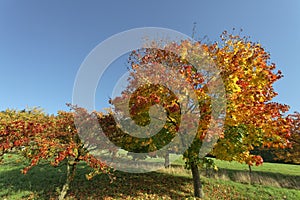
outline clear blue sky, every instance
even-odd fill
[[[102,41],[114,34],[133,28],[149,26],[163,27],[173,29],[192,36],[193,21],[197,23],[197,35],[201,37],[207,35],[211,41],[217,40],[222,31],[227,30],[244,28],[243,34],[251,36],[252,40],[260,42],[271,54],[272,62],[276,62],[278,69],[282,70],[285,77],[276,83],[275,88],[280,95],[274,100],[290,105],[292,111],[296,110],[300,111],[300,68],[299,64],[300,52],[300,1],[295,0],[285,1],[276,0],[254,1],[242,1],[238,0],[220,1],[216,0],[204,1],[184,1],[158,0],[144,1],[134,0],[118,1],[114,0],[106,1],[81,1],[69,0],[65,1],[1,0],[0,5],[0,110],[8,108],[22,109],[26,107],[41,106],[47,113],[54,113],[58,110],[67,110],[65,103],[72,101],[72,90],[77,71],[84,59],[92,49]],[[108,98],[110,89],[109,85],[113,85],[115,80],[113,74],[122,70],[118,69],[118,65],[113,65],[110,69],[111,73],[101,81],[97,94],[98,106],[104,105],[102,101]]]

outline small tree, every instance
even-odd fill
[[[75,175],[76,164],[81,161],[85,162],[94,169],[87,177],[89,179],[93,176],[100,173],[109,173],[109,168],[103,163],[88,152],[81,141],[78,135],[77,130],[74,124],[74,113],[71,112],[59,111],[57,116],[51,115],[47,115],[40,110],[34,109],[27,112],[22,111],[8,110],[0,114],[0,149],[2,155],[12,149],[17,149],[23,148],[22,155],[31,161],[29,166],[26,167],[21,171],[25,174],[34,166],[38,164],[41,159],[53,166],[56,166],[63,161],[67,161],[67,177],[60,194],[59,199],[63,199],[67,193],[69,186]]]
[[[294,113],[289,115],[289,116],[292,120],[292,124],[290,133],[286,133],[289,138],[290,145],[289,148],[282,149],[275,151],[275,155],[277,156],[277,159],[282,160],[286,162],[297,164],[300,164],[300,113],[298,112],[294,112]]]
[[[230,161],[234,160],[243,163],[260,165],[263,161],[260,155],[251,155],[250,151],[259,146],[283,148],[288,147],[289,141],[290,118],[283,117],[289,106],[270,101],[277,95],[273,88],[273,83],[282,77],[281,72],[274,72],[275,64],[269,62],[270,56],[259,44],[248,41],[248,39],[230,35],[224,31],[221,44],[204,44],[185,40],[180,43],[167,43],[163,45],[154,44],[151,48],[144,48],[137,51],[133,51],[129,59],[132,68],[127,89],[120,96],[112,101],[116,108],[116,113],[120,109],[124,114],[125,118],[131,117],[135,123],[142,126],[148,125],[150,121],[149,111],[151,106],[158,104],[165,108],[166,123],[158,134],[146,139],[133,138],[122,132],[113,118],[109,118],[110,123],[103,127],[105,131],[116,144],[134,152],[146,152],[158,150],[170,142],[177,132],[182,133],[181,141],[171,148],[179,150],[183,147],[188,147],[183,155],[187,166],[192,171],[194,186],[194,196],[203,197],[202,187],[198,167],[204,165],[204,153],[209,153],[211,145],[218,139],[218,141],[210,153],[220,159]],[[213,113],[214,109],[212,105],[221,107],[225,102],[214,102],[216,96],[224,97],[221,89],[213,92],[208,89],[216,84],[214,77],[214,69],[210,68],[207,61],[214,63],[222,77],[226,96],[226,112],[217,117]],[[195,123],[197,128],[192,130],[196,135],[184,134],[191,127],[195,127]],[[170,81],[174,87],[169,90],[160,79],[166,83]],[[186,115],[186,123],[182,123],[183,115],[188,113],[197,115]],[[205,67],[199,70],[192,64],[199,64]],[[192,101],[192,94],[196,94],[196,101]],[[223,118],[224,120],[224,129],[221,127]],[[175,95],[182,94],[179,98]],[[175,81],[180,79],[185,81]],[[193,90],[185,89],[189,87]],[[160,65],[167,66],[162,68]]]

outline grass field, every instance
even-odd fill
[[[114,199],[194,199],[192,196],[193,192],[192,181],[190,172],[184,169],[182,165],[182,161],[177,161],[175,166],[155,172],[140,174],[132,174],[115,171],[116,179],[112,184],[106,175],[100,175],[95,177],[89,181],[85,179],[85,175],[90,169],[83,164],[79,165],[75,179],[72,184],[66,199],[103,199],[107,200]],[[265,163],[261,167],[254,167],[251,175],[253,184],[249,184],[250,177],[248,167],[234,162],[227,162],[215,160],[220,169],[216,172],[210,172],[210,178],[206,177],[206,171],[201,171],[204,187],[205,199],[277,199],[300,200],[300,165],[293,165]],[[6,200],[15,199],[56,199],[57,195],[65,180],[66,170],[64,164],[56,168],[50,166],[41,164],[35,167],[25,175],[20,174],[20,170],[25,166],[26,161],[15,155],[6,156],[4,161],[0,166],[0,199]]]

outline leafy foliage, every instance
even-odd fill
[[[135,91],[131,104],[143,114],[129,115],[136,121],[138,118],[138,123],[149,122],[147,111],[149,111],[149,106],[140,106],[146,105],[155,90],[134,90],[142,83],[151,83],[163,76],[165,81],[170,81],[168,77],[176,78],[172,72],[173,68],[184,77],[185,81],[171,82],[182,86],[179,87],[183,92],[188,82],[197,96],[198,102],[194,102],[183,106],[189,106],[192,110],[198,105],[200,109],[200,116],[198,120],[198,127],[197,134],[192,144],[184,155],[188,165],[193,162],[200,163],[199,152],[203,142],[208,142],[203,138],[216,136],[220,138],[211,154],[222,160],[235,160],[239,162],[244,162],[251,166],[254,163],[259,166],[263,161],[260,155],[251,155],[250,151],[257,147],[263,146],[267,148],[285,148],[289,146],[290,130],[291,119],[283,116],[290,107],[271,101],[277,94],[273,88],[273,84],[282,77],[281,71],[274,72],[276,67],[274,63],[269,62],[270,56],[260,44],[251,42],[246,38],[230,35],[225,32],[220,36],[222,40],[221,44],[216,43],[209,45],[198,42],[183,41],[179,44],[175,43],[168,43],[164,46],[159,48],[145,48],[138,51],[133,51],[129,60],[131,64],[132,68],[129,85],[122,95],[111,102],[117,107],[122,98],[128,97],[131,92]],[[200,71],[193,67],[190,62],[204,62],[202,57],[211,58],[221,73],[226,92],[226,102],[227,106],[224,131],[216,129],[213,133],[208,131],[211,121],[214,120],[218,123],[217,119],[213,119],[211,113],[211,96],[208,95],[208,85],[213,83],[208,79],[212,69],[205,68]],[[163,64],[166,68],[157,68],[158,64]],[[162,103],[163,99],[158,98],[157,103]],[[199,45],[204,52],[199,54]],[[122,141],[129,145],[133,145],[133,143]],[[153,47],[158,47],[158,44],[154,44]],[[165,76],[166,73],[172,73],[168,76]],[[152,100],[151,105],[156,102]],[[176,106],[181,109],[180,104]],[[186,97],[190,94],[186,92]]]
[[[290,128],[291,120],[283,115],[288,110],[288,106],[270,101],[277,95],[273,88],[273,83],[282,77],[281,71],[273,72],[276,67],[274,63],[269,63],[270,56],[259,44],[247,41],[247,39],[229,35],[225,33],[222,36],[223,45],[220,48],[217,43],[207,48],[222,71],[222,76],[226,87],[227,103],[227,107],[224,137],[221,138],[213,150],[212,154],[223,160],[235,160],[241,162],[245,162],[250,165],[254,162],[257,166],[263,162],[260,156],[251,155],[250,152],[254,147],[264,146],[268,148],[284,148],[289,146]]]
[[[286,162],[297,164],[300,164],[300,113],[298,112],[294,112],[294,113],[289,115],[289,116],[292,120],[292,124],[290,133],[291,135],[289,139],[290,143],[290,148],[283,149],[275,152],[276,155],[279,160],[283,160]]]
[[[132,68],[127,89],[117,98],[111,101],[118,108],[118,102],[134,93],[135,98],[130,103],[137,111],[129,114],[138,124],[149,123],[149,106],[140,106],[146,105],[154,90],[137,90],[141,85],[154,83],[164,85],[156,80],[170,81],[172,85],[180,85],[177,90],[188,98],[192,95],[185,88],[190,86],[197,97],[197,101],[187,103],[182,105],[182,101],[178,97],[178,106],[181,110],[180,115],[184,114],[182,108],[187,107],[191,110],[200,108],[200,116],[195,120],[188,119],[199,126],[191,144],[183,154],[188,168],[191,167],[192,171],[196,173],[197,165],[203,165],[207,160],[199,155],[214,138],[220,138],[210,153],[218,159],[245,163],[250,166],[254,164],[260,165],[264,162],[260,155],[254,155],[250,153],[255,147],[276,148],[285,148],[290,146],[290,132],[291,118],[283,116],[290,107],[271,101],[278,94],[274,91],[273,84],[282,77],[281,71],[274,72],[276,65],[269,62],[270,56],[261,45],[250,41],[246,38],[230,35],[225,32],[221,36],[221,43],[207,44],[185,40],[180,43],[174,43],[158,44],[154,42],[149,46],[152,48],[143,48],[137,51],[133,51],[129,59]],[[207,62],[211,61],[215,64],[222,78],[226,94],[226,108],[224,130],[217,125],[222,123],[222,119],[213,115],[212,98],[221,93],[217,90],[209,94],[209,87],[216,84],[213,80],[214,70]],[[124,140],[121,136],[119,143],[125,143],[135,149],[134,144]],[[178,77],[174,71],[181,75],[185,81],[172,81]],[[123,101],[121,108],[126,110],[127,102]],[[194,65],[200,63],[203,68],[199,70]],[[157,98],[157,102],[152,102],[162,104],[161,98]],[[160,64],[166,66],[160,68]],[[221,107],[223,102],[219,102]]]
[[[21,171],[25,174],[34,166],[38,164],[42,160],[53,166],[58,166],[58,164],[64,161],[67,161],[68,173],[66,184],[63,189],[61,199],[63,198],[68,189],[70,182],[74,177],[76,164],[81,161],[85,162],[95,170],[86,176],[89,178],[100,173],[109,173],[109,168],[98,159],[88,152],[78,135],[74,122],[74,114],[71,112],[59,111],[57,116],[44,114],[41,110],[33,109],[34,110],[25,111],[7,110],[0,115],[0,150],[2,156],[9,151],[14,150],[20,151],[23,156],[30,160],[30,165],[26,167]]]

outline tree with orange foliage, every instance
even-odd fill
[[[202,187],[198,167],[205,164],[204,153],[210,153],[218,159],[229,161],[236,161],[250,165],[260,165],[264,162],[260,155],[253,155],[249,152],[256,147],[279,148],[287,148],[290,144],[290,118],[284,116],[290,107],[271,101],[277,94],[273,88],[273,84],[283,76],[280,71],[274,71],[276,67],[270,60],[270,56],[261,45],[250,41],[246,38],[230,35],[225,32],[221,35],[222,43],[206,44],[185,40],[178,44],[173,42],[162,45],[156,43],[150,48],[144,48],[132,52],[129,61],[132,67],[128,86],[121,96],[111,101],[116,106],[116,112],[120,109],[125,113],[126,119],[131,118],[135,123],[143,126],[149,124],[149,113],[150,107],[156,104],[162,105],[165,110],[166,118],[164,129],[160,131],[157,137],[153,136],[146,142],[134,142],[126,137],[124,132],[118,131],[119,135],[114,142],[119,145],[137,153],[158,150],[174,136],[178,131],[182,138],[190,138],[191,134],[183,134],[196,124],[198,128],[191,130],[196,133],[183,155],[187,166],[192,172],[194,184],[194,196],[203,197]],[[184,95],[165,102],[167,93],[164,83],[156,80],[163,80],[177,86],[173,90],[169,88],[171,92]],[[222,87],[217,87],[212,91],[212,86],[218,85],[214,76],[216,71],[211,67],[210,62],[214,63],[222,79],[226,96],[222,92]],[[106,130],[106,134],[113,136],[114,128],[118,126],[111,117],[109,126],[113,131]],[[214,112],[217,106],[221,107],[226,103],[226,112],[216,116]],[[188,112],[194,111],[200,115],[182,117],[185,113],[182,108],[187,108]],[[196,101],[190,102],[192,93],[196,96]],[[212,150],[210,148],[214,141],[218,141]],[[155,91],[148,86],[152,84],[155,86]],[[172,113],[171,106],[177,108]],[[186,123],[182,123],[182,118],[186,118]],[[186,81],[173,81],[178,78]],[[192,92],[185,88],[192,87]],[[201,69],[194,65],[202,65]],[[162,69],[159,65],[167,66]],[[130,100],[123,100],[131,96]],[[173,113],[177,117],[170,117]],[[181,123],[186,126],[180,128]],[[220,101],[215,101],[218,96]],[[182,99],[189,99],[183,102]],[[171,148],[176,149],[176,145]]]
[[[1,155],[8,152],[13,149],[22,149],[21,154],[30,160],[30,165],[26,167],[21,171],[25,174],[34,166],[38,164],[42,159],[53,166],[57,166],[61,162],[66,161],[67,167],[67,174],[66,181],[60,193],[59,199],[63,199],[69,190],[69,186],[75,175],[76,165],[81,161],[83,161],[93,168],[93,171],[87,175],[88,180],[97,174],[104,173],[109,174],[109,168],[102,162],[90,153],[81,141],[74,123],[74,113],[72,112],[59,111],[57,115],[47,115],[40,110],[36,109],[26,111],[6,110],[0,114],[0,151]]]
[[[290,143],[290,148],[281,149],[274,152],[277,157],[277,159],[282,160],[286,162],[296,164],[300,164],[300,113],[298,112],[294,112],[294,113],[289,115],[289,116],[292,120],[292,124],[290,133],[291,135],[289,139]]]

